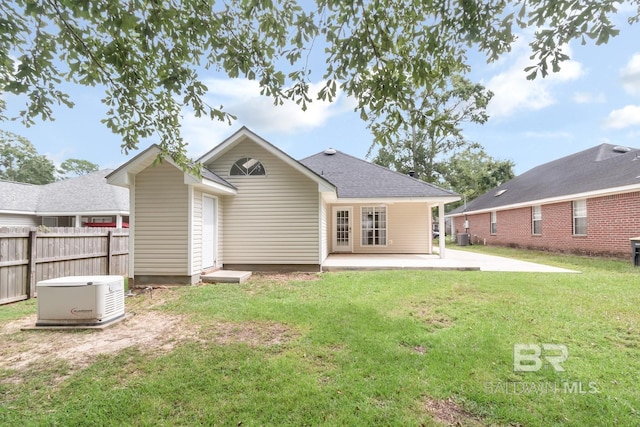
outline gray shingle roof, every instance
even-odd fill
[[[71,214],[86,212],[129,212],[129,194],[128,189],[111,185],[106,182],[105,176],[110,173],[112,169],[106,169],[89,174],[44,185],[34,185],[12,182],[0,181],[0,210],[13,210],[25,212]]]
[[[609,144],[602,144],[591,148],[538,166],[497,187],[467,203],[466,211],[462,206],[449,213],[451,214],[496,208],[551,198],[560,197],[630,185],[640,184],[640,150],[631,147],[628,152],[622,152],[613,145]],[[505,190],[502,194],[496,197],[496,193]]]
[[[6,181],[0,181],[0,211],[10,211],[27,212],[32,213],[36,211],[40,192],[42,186]]]
[[[354,157],[336,150],[335,154],[327,154],[323,152],[310,156],[299,161],[304,165],[337,187],[338,197],[343,198],[376,198],[399,197],[447,197],[456,198],[457,194],[425,182]]]
[[[202,176],[207,179],[209,180],[230,188],[235,189],[236,189],[236,187],[215,173],[207,168],[203,166],[201,170]]]

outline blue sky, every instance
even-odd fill
[[[471,79],[483,84],[496,94],[489,107],[490,121],[484,125],[468,125],[464,127],[467,138],[483,145],[488,153],[496,158],[514,160],[518,174],[540,164],[603,143],[640,147],[640,25],[629,27],[621,18],[622,34],[603,46],[572,44],[569,48],[572,60],[563,64],[561,72],[546,78],[527,81],[524,69],[529,63],[530,53],[526,34],[521,34],[511,53],[488,65],[483,56],[471,56]],[[314,102],[305,113],[294,104],[276,107],[270,98],[260,96],[256,83],[240,79],[231,80],[212,74],[203,76],[210,91],[209,100],[212,105],[224,105],[226,110],[238,116],[238,120],[231,126],[206,119],[197,119],[186,112],[184,119],[184,135],[189,144],[189,155],[199,157],[243,125],[248,127],[295,158],[302,158],[320,151],[330,146],[364,159],[372,140],[366,125],[353,110],[353,101],[341,94],[333,104]],[[116,168],[137,153],[121,154],[120,137],[111,133],[99,122],[107,109],[99,102],[103,94],[97,89],[72,86],[65,86],[77,106],[71,110],[61,106],[55,111],[56,122],[39,122],[35,127],[25,128],[19,122],[1,123],[2,129],[23,135],[32,141],[39,151],[58,163],[68,158],[86,159],[98,164],[103,168]],[[141,150],[156,141],[150,140],[141,144]]]

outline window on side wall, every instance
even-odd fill
[[[492,211],[491,213],[490,228],[490,233],[493,235],[497,234],[497,213],[496,211]]]
[[[586,200],[581,200],[573,201],[573,234],[578,236],[583,235],[587,235],[587,211]]]
[[[385,205],[380,207],[361,207],[361,242],[362,246],[385,246],[387,243],[387,220],[386,209]]]
[[[541,206],[533,206],[532,209],[532,234],[535,235],[541,235],[542,233],[542,215]]]

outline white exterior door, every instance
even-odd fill
[[[202,270],[216,266],[216,207],[216,199],[204,196],[202,202]]]
[[[352,239],[352,230],[353,214],[352,207],[333,207],[333,245],[332,252],[352,252],[353,248]]]

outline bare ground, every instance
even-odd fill
[[[439,423],[445,426],[455,426],[476,427],[485,426],[476,416],[465,410],[452,399],[434,399],[426,397],[424,401],[425,408],[430,415]]]
[[[136,346],[146,353],[161,354],[172,350],[175,346],[185,342],[205,341],[201,336],[199,326],[189,321],[186,316],[170,314],[154,309],[177,295],[171,288],[155,288],[144,290],[127,303],[127,318],[104,329],[78,330],[21,330],[36,325],[36,314],[0,325],[0,369],[15,371],[17,377],[7,378],[3,381],[19,381],[20,374],[32,366],[43,362],[64,361],[68,363],[72,371],[88,366],[101,354],[114,354],[129,347]],[[275,323],[235,322],[215,322],[213,328],[207,327],[206,340],[219,345],[242,343],[252,346],[271,346],[285,343],[297,334],[285,325]]]

